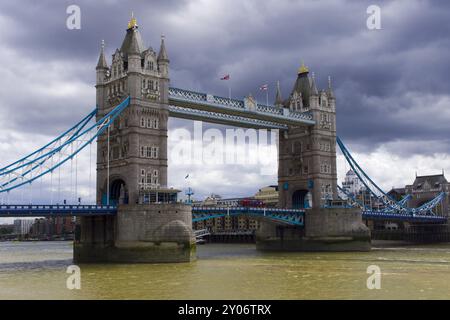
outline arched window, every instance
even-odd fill
[[[152,123],[151,118],[147,118],[147,128],[152,128]]]
[[[154,124],[153,127],[156,129],[158,129],[159,125],[159,119],[158,118],[154,118],[154,122],[153,120]]]
[[[141,117],[141,127],[145,127],[145,118],[143,117]]]

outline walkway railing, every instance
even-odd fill
[[[289,124],[296,125],[315,125],[313,118],[310,112],[303,113],[289,110],[289,109],[259,104],[248,105],[245,101],[223,97],[176,88],[169,88],[169,103],[171,106],[187,108],[189,110],[202,110],[210,113],[207,118],[209,120],[217,119],[223,122],[227,118],[222,118],[216,113],[239,116],[246,118],[272,122],[285,126]],[[175,117],[178,114],[174,113]],[[178,111],[174,109],[173,111]]]
[[[117,206],[107,205],[0,205],[0,217],[23,217],[60,216],[87,216],[110,215],[115,215],[117,212]]]

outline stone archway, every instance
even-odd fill
[[[309,191],[307,190],[296,190],[292,195],[292,208],[294,209],[298,209],[309,208],[312,206],[311,195]]]
[[[118,178],[113,180],[112,181],[109,188],[110,190],[109,199],[109,203],[112,205],[116,205],[122,202],[122,203],[127,204],[128,202],[128,190],[125,181],[122,179]],[[102,203],[106,204],[106,200],[107,199],[103,199]],[[104,197],[105,198],[105,194]]]

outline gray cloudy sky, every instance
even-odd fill
[[[158,50],[160,34],[164,34],[170,59],[171,85],[226,96],[229,91],[219,77],[229,73],[233,96],[239,98],[252,92],[261,100],[266,98],[257,90],[261,84],[269,83],[270,100],[274,100],[274,85],[280,79],[283,96],[290,94],[301,59],[315,72],[319,87],[325,87],[328,75],[332,75],[337,101],[338,133],[370,175],[386,189],[411,183],[416,171],[420,174],[440,173],[443,168],[450,174],[450,149],[449,125],[450,117],[450,2],[409,0],[379,1],[312,0],[308,1],[229,1],[188,0],[184,1],[45,1],[0,1],[0,139],[1,163],[5,164],[43,144],[89,112],[95,104],[95,68],[101,39],[106,41],[108,57],[121,44],[131,11],[135,12],[145,44]],[[260,176],[258,168],[234,165],[209,167],[174,165],[169,170],[169,184],[181,188],[192,185],[198,198],[213,191],[224,196],[240,196],[252,194],[261,186],[276,183],[276,175]],[[87,199],[92,198],[88,159],[86,155],[80,161],[80,194]],[[81,30],[67,30],[66,25],[66,7],[74,3],[81,7]],[[367,7],[372,4],[380,5],[382,30],[371,31],[366,28]],[[190,121],[170,120],[171,130],[181,126],[193,127]],[[48,181],[44,181],[33,196],[45,198]],[[341,157],[338,161],[340,179],[347,168]],[[188,183],[183,178],[188,171],[192,176]]]

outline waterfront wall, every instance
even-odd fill
[[[414,243],[431,243],[450,242],[450,229],[448,225],[425,225],[423,226],[415,226],[403,229],[393,230],[372,230],[371,232],[373,241],[374,240],[404,241]]]

